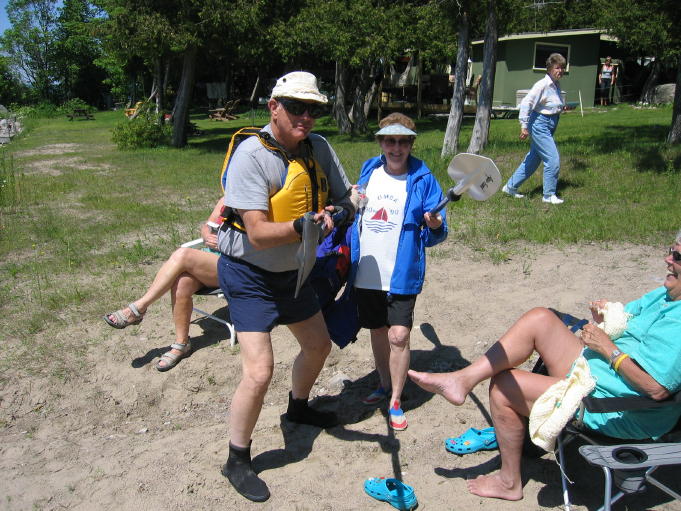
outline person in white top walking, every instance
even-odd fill
[[[412,156],[411,150],[416,135],[414,121],[400,113],[393,113],[379,122],[380,130],[375,134],[383,153],[364,162],[357,185],[365,189],[366,203],[353,224],[351,247],[352,272],[350,279],[355,288],[360,325],[371,330],[371,342],[376,368],[380,378],[380,386],[362,400],[365,404],[373,405],[389,397],[389,424],[394,431],[407,429],[407,420],[401,405],[401,397],[410,363],[409,343],[416,297],[421,291],[425,277],[426,263],[425,249],[443,241],[447,235],[446,213],[429,213],[444,198],[439,184],[424,162]]]
[[[501,190],[515,198],[524,198],[523,194],[518,193],[518,189],[537,169],[540,163],[544,163],[543,190],[543,202],[553,204],[560,204],[564,202],[556,194],[557,185],[560,168],[560,157],[553,136],[558,124],[560,113],[564,108],[559,81],[565,72],[566,60],[561,54],[553,53],[547,59],[547,75],[536,83],[522,101],[520,107],[519,118],[521,126],[520,140],[524,140],[531,136],[531,145],[530,150],[514,173]]]

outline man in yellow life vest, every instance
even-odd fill
[[[324,113],[327,98],[319,92],[315,76],[306,72],[292,72],[278,79],[268,103],[270,123],[261,131],[268,135],[250,137],[240,143],[229,161],[225,183],[225,204],[233,213],[218,234],[218,245],[221,255],[218,264],[219,281],[229,303],[230,315],[235,325],[242,359],[242,378],[231,401],[229,458],[221,471],[239,493],[252,501],[266,501],[270,494],[266,484],[252,469],[250,451],[251,439],[273,371],[274,364],[270,333],[277,324],[287,325],[301,347],[293,365],[291,389],[286,417],[289,421],[325,428],[338,424],[335,413],[319,411],[308,406],[309,393],[332,347],[316,296],[309,283],[304,283],[294,299],[298,264],[295,256],[301,242],[302,214],[314,212],[314,222],[323,223],[325,235],[334,227],[327,200],[344,208],[354,217],[354,207],[350,199],[351,187],[336,154],[324,138],[311,132],[317,118]]]

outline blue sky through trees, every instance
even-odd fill
[[[6,9],[8,0],[0,0],[0,34],[10,27],[10,25],[7,14]],[[58,0],[57,3],[58,7],[62,5],[62,0]]]

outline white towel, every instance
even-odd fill
[[[556,438],[578,409],[583,398],[589,394],[595,387],[596,383],[592,377],[586,359],[580,355],[574,362],[570,372],[566,378],[552,385],[536,400],[532,408],[529,419],[529,431],[531,440],[538,446],[550,452],[554,450]]]

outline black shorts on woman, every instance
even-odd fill
[[[355,294],[357,303],[360,326],[364,328],[371,329],[394,326],[403,326],[411,329],[413,325],[413,315],[417,294],[406,295],[392,294],[387,291],[359,288],[355,288]]]

